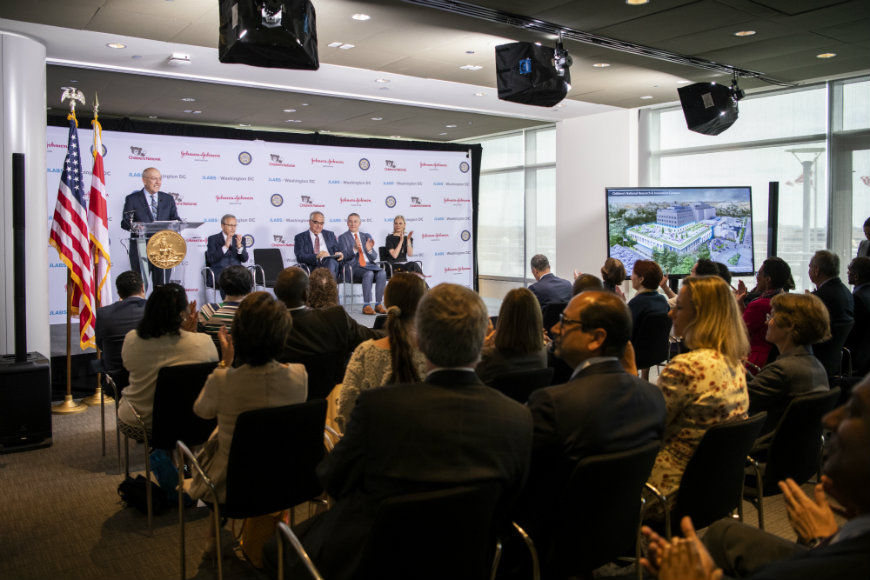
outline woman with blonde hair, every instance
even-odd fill
[[[362,342],[355,350],[347,366],[338,400],[338,413],[335,421],[341,429],[345,431],[358,396],[363,391],[391,384],[420,382],[425,375],[425,358],[417,348],[414,327],[414,319],[418,304],[427,290],[422,277],[409,273],[398,273],[393,276],[385,289],[384,302],[387,307],[386,338]]]
[[[674,335],[682,338],[684,345],[691,351],[675,356],[662,370],[658,383],[666,401],[667,415],[662,447],[656,458],[649,482],[663,494],[670,495],[678,489],[683,472],[706,430],[717,423],[746,418],[749,405],[745,371],[742,361],[750,350],[745,325],[735,298],[729,286],[719,276],[692,276],[684,280],[674,308],[670,311]],[[647,517],[663,517],[656,501]]]
[[[389,257],[386,259],[392,264],[394,272],[410,272],[421,273],[419,265],[415,262],[409,260],[413,255],[413,231],[406,232],[406,221],[403,215],[396,215],[393,222],[394,229],[392,234],[387,235],[385,245]]]
[[[544,334],[541,307],[535,295],[526,288],[515,288],[508,292],[502,302],[495,330],[492,336],[488,338],[481,355],[481,360],[476,367],[476,371],[481,381],[489,385],[498,376],[515,372],[530,371],[547,367],[547,354],[544,342]]]

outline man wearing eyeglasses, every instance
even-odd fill
[[[652,384],[626,372],[621,362],[632,333],[632,317],[625,303],[615,294],[603,291],[585,291],[572,299],[553,328],[555,354],[575,370],[567,383],[540,389],[530,395],[528,405],[532,412],[534,427],[532,466],[518,521],[531,535],[540,553],[544,553],[561,525],[563,516],[561,492],[577,463],[586,457],[636,448],[662,437],[666,413],[665,401],[660,390]]]
[[[337,239],[333,232],[323,229],[325,221],[324,214],[318,211],[313,211],[309,217],[309,230],[297,234],[294,239],[294,251],[297,262],[306,265],[312,270],[321,267],[328,268],[336,279],[339,271],[339,263],[343,258],[343,254],[339,250]]]
[[[249,259],[247,250],[243,243],[242,236],[237,233],[237,218],[231,214],[226,214],[221,219],[221,232],[210,236],[207,241],[206,264],[214,273],[216,285],[221,273],[227,267],[235,265],[241,265]],[[217,287],[220,291],[221,299],[225,298],[225,291],[218,285]]]

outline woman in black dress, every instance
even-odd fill
[[[393,272],[405,272],[422,273],[419,264],[415,262],[409,262],[408,259],[413,256],[413,231],[404,234],[406,225],[405,218],[401,215],[397,215],[394,219],[394,229],[393,233],[387,236],[385,245],[389,255],[389,260],[393,265]]]

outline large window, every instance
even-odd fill
[[[799,290],[812,288],[807,273],[809,259],[816,250],[828,247],[842,258],[841,274],[845,275],[845,264],[855,256],[858,241],[863,238],[862,223],[870,214],[870,94],[870,80],[864,78],[749,96],[740,102],[740,117],[730,129],[715,137],[701,135],[688,131],[680,107],[644,110],[641,117],[649,137],[640,157],[649,159],[647,167],[641,167],[641,184],[653,186],[752,186],[753,196],[755,258],[758,265],[767,257],[769,182],[779,182],[777,254],[791,264],[796,285]]]
[[[479,274],[484,277],[517,281],[531,278],[528,261],[537,253],[546,254],[555,268],[556,253],[555,242],[555,200],[556,194],[555,171],[555,128],[548,127],[477,140],[484,147],[481,168],[478,226],[478,254]]]

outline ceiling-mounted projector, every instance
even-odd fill
[[[497,46],[495,50],[498,93],[498,99],[543,107],[551,107],[563,100],[570,89],[570,72],[571,58],[559,42],[555,49],[526,42],[517,42]]]
[[[314,8],[310,0],[220,0],[219,61],[225,63],[238,63],[261,67],[312,70],[319,68]]]

